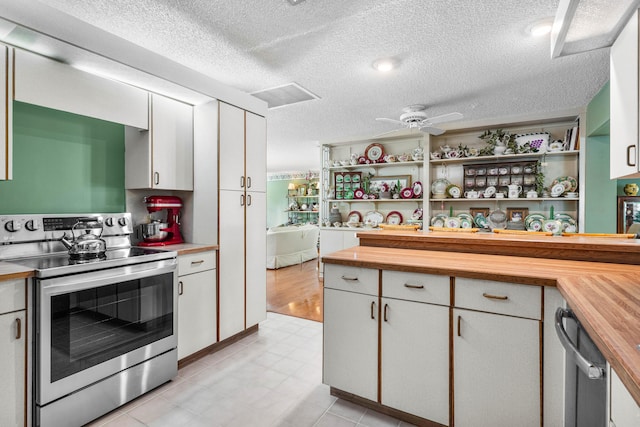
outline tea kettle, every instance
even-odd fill
[[[59,241],[67,248],[71,257],[75,259],[84,258],[98,258],[105,255],[106,248],[106,244],[105,240],[101,238],[103,227],[102,222],[97,218],[79,218],[73,226],[71,230],[73,240],[69,241],[65,232]],[[94,230],[99,230],[98,235],[94,234]],[[78,230],[78,235],[76,238],[76,230]]]

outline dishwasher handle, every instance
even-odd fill
[[[581,328],[580,324],[574,314],[571,310],[560,307],[556,310],[555,317],[555,327],[558,338],[563,346],[568,352],[572,353],[578,367],[582,372],[586,374],[589,379],[597,380],[598,379],[604,379],[605,371],[602,367],[598,366],[584,357],[579,351],[568,335],[563,324],[563,318],[571,319],[576,322],[578,328]]]

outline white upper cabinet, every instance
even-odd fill
[[[13,110],[12,106],[13,102],[13,68],[12,64],[13,60],[13,49],[0,44],[0,100],[1,104],[0,111],[0,131],[2,135],[0,138],[0,180],[8,180],[12,179],[12,134]]]
[[[221,102],[219,108],[219,122],[221,125],[219,129],[219,169],[219,185],[221,190],[229,190],[244,191],[245,187],[245,169],[244,165],[245,159],[245,126],[244,119],[245,111],[236,107]]]
[[[150,131],[142,131],[129,127],[125,128],[125,144],[126,148],[125,163],[125,187],[132,189],[193,190],[193,106],[156,94],[152,94],[150,98]]]
[[[638,73],[638,12],[636,11],[611,47],[610,57],[610,179],[640,176],[638,162],[639,158],[638,153],[639,122]]]
[[[32,53],[16,49],[15,54],[15,99],[19,101],[122,124],[141,129],[148,129],[148,92],[126,84],[98,76]]]
[[[260,192],[266,192],[266,118],[246,111],[246,142],[245,146],[246,156],[247,191]]]

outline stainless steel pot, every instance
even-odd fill
[[[169,227],[168,223],[161,222],[159,220],[149,223],[145,224],[141,224],[142,230],[142,234],[145,241],[161,241],[165,240],[168,236],[168,232],[163,230],[165,230]]]

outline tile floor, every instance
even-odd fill
[[[259,332],[180,370],[176,379],[89,424],[90,427],[139,427],[143,426],[164,427],[340,427],[361,426],[376,427],[399,426],[406,427],[410,424],[331,396],[328,387],[322,384],[322,323],[268,312],[267,320],[261,323]]]

